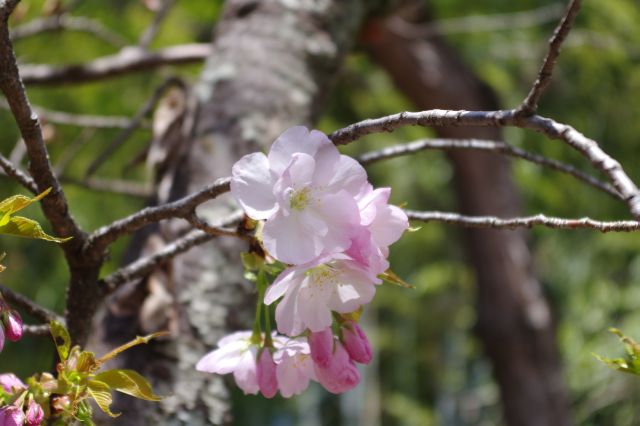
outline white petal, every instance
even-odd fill
[[[298,302],[299,306],[298,312],[304,325],[313,332],[319,332],[331,325],[332,321],[331,311],[327,306],[327,300],[330,296],[330,288],[325,292],[315,288],[311,288],[307,287],[300,290]],[[326,283],[323,287],[329,287],[334,283]]]
[[[259,389],[256,373],[256,358],[257,348],[254,346],[244,352],[234,372],[234,377],[237,384],[244,392],[246,394],[256,394]]]
[[[333,168],[326,171],[321,180],[319,172],[315,173],[318,177],[318,182],[322,185],[326,187],[329,192],[336,192],[340,190],[344,190],[354,197],[360,194],[365,186],[368,184],[366,170],[354,159],[345,155],[341,155],[338,162],[334,164]]]
[[[254,153],[245,156],[235,163],[232,169],[231,190],[232,194],[241,206],[250,217],[257,220],[262,219],[266,219],[272,215],[277,208],[276,201],[273,191],[274,182],[269,171],[267,157],[261,153]]]
[[[226,374],[232,372],[237,366],[240,361],[241,355],[247,345],[240,342],[234,342],[234,343],[221,347],[205,355],[196,365],[196,370],[204,372],[222,374]]]
[[[289,336],[293,336],[301,333],[304,329],[300,320],[298,309],[298,303],[297,299],[299,290],[299,286],[292,286],[289,292],[285,296],[283,300],[279,303],[276,309],[276,315],[275,315],[278,331]]]
[[[289,164],[294,153],[302,153],[315,156],[318,151],[324,152],[329,147],[337,152],[337,150],[325,135],[320,132],[316,131],[309,132],[307,128],[302,126],[297,126],[288,129],[276,139],[272,146],[268,155],[269,163],[272,172],[278,175],[282,174],[285,169]]]
[[[382,208],[379,207],[375,219],[372,223],[370,228],[374,241],[381,246],[386,247],[398,240],[409,225],[407,216],[404,211],[396,206],[390,205],[386,205]]]
[[[283,296],[290,286],[295,285],[296,274],[295,273],[296,270],[292,268],[288,268],[281,272],[273,283],[267,288],[264,299],[264,303],[267,305],[270,305],[278,299]]]
[[[313,231],[306,228],[300,221],[296,212],[292,212],[288,217],[284,216],[280,210],[271,219],[266,222],[263,231],[263,242],[266,249],[273,257],[282,262],[289,264],[301,264],[306,263],[312,260],[320,254],[321,248],[315,238],[310,238],[310,234],[313,235]]]

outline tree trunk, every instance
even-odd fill
[[[365,13],[365,1],[339,1],[229,0],[214,33],[213,50],[192,93],[193,101],[181,127],[182,146],[168,158],[172,163],[159,178],[159,200],[170,200],[194,191],[218,177],[230,175],[232,165],[240,156],[268,146],[282,131],[293,125],[313,123],[324,106],[324,101],[344,57],[352,43]],[[101,326],[102,341],[112,345],[150,327],[168,327],[174,331],[170,341],[157,342],[132,350],[123,361],[126,367],[136,369],[152,380],[159,394],[170,395],[157,405],[130,399],[119,401],[117,409],[123,411],[121,424],[201,425],[206,424],[225,424],[231,422],[228,394],[221,377],[195,371],[194,366],[198,359],[213,348],[220,337],[232,330],[250,328],[254,302],[253,287],[244,280],[239,258],[243,246],[235,241],[221,239],[193,249],[147,279],[145,285],[130,286],[109,301],[110,310]],[[199,208],[197,214],[213,223],[230,211],[230,198],[220,198]],[[161,243],[175,238],[183,222],[160,227]]]
[[[477,332],[492,363],[495,377],[500,389],[506,423],[513,426],[566,425],[571,423],[568,404],[555,337],[554,322],[540,285],[531,269],[531,259],[524,232],[465,229],[467,252],[477,278]],[[398,87],[420,109],[449,109],[494,110],[499,108],[492,90],[477,78],[440,36],[433,36],[428,39],[407,39],[394,32],[384,22],[377,22],[367,33],[368,48],[374,60],[386,69]],[[505,158],[494,154],[453,150],[448,155],[454,166],[457,193],[462,213],[474,215],[494,215],[507,217],[518,215],[520,201]],[[501,140],[502,136],[499,128],[437,127],[439,137]]]

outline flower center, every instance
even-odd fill
[[[321,289],[327,284],[337,284],[337,279],[339,275],[339,271],[326,264],[323,264],[308,270],[306,273],[310,276],[312,285],[317,288]]]
[[[301,211],[305,209],[308,205],[311,200],[310,187],[306,187],[301,189],[293,191],[290,196],[290,208],[294,210]]]

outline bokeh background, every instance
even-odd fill
[[[404,236],[392,249],[391,263],[395,272],[416,287],[412,290],[383,284],[363,320],[376,350],[374,362],[363,370],[364,386],[339,398],[315,387],[298,398],[266,400],[233,392],[236,424],[316,425],[492,425],[501,423],[500,395],[475,333],[474,279],[463,249],[464,228],[432,223]],[[613,326],[640,338],[640,240],[637,234],[603,234],[587,230],[565,231],[535,228],[528,235],[535,271],[543,285],[557,325],[557,339],[575,423],[586,425],[636,425],[640,408],[640,380],[609,370],[591,355],[621,356],[621,348],[606,328]],[[553,83],[541,101],[540,113],[571,125],[597,141],[623,165],[634,181],[640,181],[640,25],[640,6],[633,0],[595,0],[586,2],[563,49]],[[494,89],[503,107],[514,107],[525,96],[537,72],[549,38],[564,6],[556,1],[432,0],[427,3],[436,22],[447,22],[452,29],[444,35],[468,66]],[[145,199],[91,190],[76,183],[99,152],[118,134],[119,129],[87,129],[45,121],[44,129],[54,165],[72,158],[65,172],[70,208],[84,229],[94,229],[144,206]],[[164,68],[81,85],[26,88],[33,104],[44,109],[94,115],[131,117],[164,79],[174,74],[195,83],[201,64]],[[359,120],[413,109],[412,105],[358,45],[347,58],[318,127],[326,133]],[[567,176],[523,161],[512,161],[513,173],[522,197],[523,213],[615,220],[628,218],[627,207]],[[375,185],[393,187],[393,202],[418,210],[458,211],[449,160],[441,152],[426,152],[370,166],[368,172]],[[0,249],[8,254],[1,283],[62,314],[68,273],[60,249],[53,244],[8,238],[0,240]],[[15,46],[20,62],[59,64],[80,62],[116,52],[119,48],[80,32],[58,32],[16,40]],[[151,47],[156,48],[189,42],[208,42],[223,4],[218,0],[178,1]],[[132,44],[154,16],[139,0],[79,1],[73,13],[96,19]],[[26,338],[19,344],[7,344],[0,356],[1,371],[14,371],[22,377],[51,368],[54,348],[47,338]],[[149,181],[143,164],[131,165],[131,159],[142,151],[150,139],[149,126],[136,132],[96,174],[101,178]],[[506,129],[506,142],[591,170],[589,164],[564,144],[521,129]],[[342,150],[351,156],[387,145],[433,136],[427,129],[413,128],[367,138]],[[20,137],[11,115],[4,109],[0,111],[0,148],[2,153],[24,162],[16,145]],[[12,20],[16,26],[40,16],[54,1],[23,0]],[[512,13],[544,9],[548,16],[529,23],[514,22]],[[103,274],[115,270],[128,241],[115,245]],[[495,20],[484,26],[471,21],[455,27],[462,17],[491,16]],[[2,197],[25,191],[3,178],[0,193]],[[43,219],[37,207],[31,207],[27,215]]]

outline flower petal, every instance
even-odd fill
[[[310,132],[305,126],[297,126],[290,128],[280,135],[272,145],[268,155],[269,163],[272,172],[277,175],[281,175],[289,164],[294,153],[302,153],[321,158],[325,157],[330,160],[332,156],[339,155],[338,151],[328,138],[323,133],[316,130]]]
[[[257,220],[269,218],[277,209],[276,201],[273,191],[274,182],[269,171],[267,157],[261,153],[255,153],[244,156],[232,167],[231,193],[247,214],[250,217]]]
[[[304,224],[299,221],[298,212],[293,212],[286,218],[282,211],[278,211],[271,219],[266,222],[263,231],[263,243],[270,255],[282,262],[290,264],[301,264],[306,263],[312,260],[320,254],[322,248],[318,243],[317,239],[309,236],[314,232],[306,228]]]

